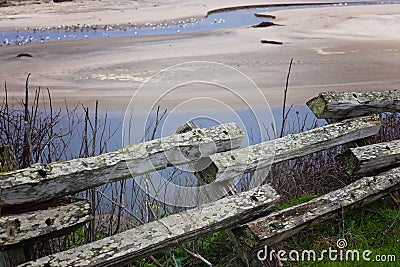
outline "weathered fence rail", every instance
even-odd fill
[[[279,197],[275,191],[269,185],[218,200],[208,205],[204,205],[197,208],[169,216],[158,221],[151,222],[137,227],[119,234],[70,250],[45,257],[33,262],[20,265],[23,266],[42,266],[45,264],[50,264],[50,266],[119,266],[135,259],[139,259],[161,249],[179,244],[192,239],[196,237],[224,229],[233,227],[237,225],[256,218],[262,214],[271,211],[273,204],[277,201]]]
[[[348,209],[358,207],[372,202],[395,190],[400,189],[400,169],[396,168],[376,176],[362,178],[341,189],[334,191],[305,203],[277,212],[272,213],[264,217],[243,225],[233,230],[236,236],[241,243],[246,245],[251,250],[259,249],[266,245],[270,246],[278,242],[286,239],[304,229],[311,227],[315,222],[318,223],[329,218],[344,209]]]
[[[53,163],[46,166],[40,165],[25,169],[0,174],[0,206],[15,205],[27,203],[31,204],[48,200],[78,192],[110,182],[143,174],[170,166],[184,164],[215,153],[231,149],[240,145],[244,136],[243,132],[236,124],[232,123],[206,129],[198,129],[185,133],[171,136],[125,147],[117,151],[88,158],[83,158],[62,162]]]
[[[93,218],[89,201],[85,200],[67,199],[59,199],[56,201],[52,202],[50,206],[43,205],[35,210],[29,210],[16,214],[7,214],[3,210],[0,220],[0,248],[4,248],[6,246],[23,246],[28,245],[46,238],[61,236],[72,231],[86,223]]]
[[[189,123],[178,129],[176,135],[127,147],[117,151],[89,158],[49,164],[0,174],[0,248],[10,252],[9,257],[21,247],[43,239],[63,234],[78,227],[92,219],[89,205],[86,200],[64,201],[61,197],[112,181],[136,176],[173,165],[190,164],[203,183],[213,183],[216,187],[243,173],[307,155],[340,145],[354,142],[378,134],[381,125],[378,114],[387,111],[394,112],[399,110],[398,102],[400,97],[396,91],[377,93],[322,93],[307,103],[317,117],[337,122],[316,129],[239,149],[243,136],[242,130],[234,123],[203,129]],[[390,169],[399,163],[399,142],[395,141],[351,149],[338,157],[349,174],[367,175],[343,188],[314,199],[306,203],[274,213],[274,205],[279,199],[277,192],[267,184],[242,193],[234,194],[180,213],[163,218],[88,244],[25,263],[23,259],[4,264],[11,267],[17,261],[23,266],[120,266],[163,249],[219,230],[226,229],[241,251],[244,262],[252,266],[265,266],[264,262],[257,261],[254,257],[255,250],[266,245],[270,246],[328,218],[343,208],[350,209],[373,201],[400,188],[400,168]],[[22,207],[32,203],[43,203],[34,210],[23,211]]]
[[[332,92],[322,92],[319,96],[308,101],[307,104],[314,113],[317,118],[330,119],[338,120],[371,114],[379,114],[385,112],[400,112],[400,92],[396,91],[385,91],[383,92],[344,92],[340,93]]]
[[[361,147],[351,148],[345,153],[337,157],[345,167],[346,171],[351,175],[356,174],[361,175],[371,173],[384,168],[390,167],[396,164],[400,163],[400,140],[395,140],[390,142],[385,142]]]
[[[217,170],[216,179],[219,180],[228,179],[240,175],[243,171],[248,172],[253,171],[256,167],[260,168],[268,166],[272,163],[277,163],[297,158],[340,145],[375,135],[378,133],[381,124],[378,116],[365,116],[367,117],[356,118],[310,130],[297,134],[292,134],[278,139],[231,151],[215,154],[210,157],[216,166]]]

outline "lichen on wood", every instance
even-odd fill
[[[49,206],[43,205],[37,209],[30,209],[21,213],[14,214],[17,210],[13,210],[13,214],[5,214],[3,210],[0,219],[0,249],[31,244],[40,240],[45,240],[51,237],[56,237],[74,230],[92,219],[90,204],[87,200],[76,200],[65,199],[59,200]]]
[[[160,219],[137,227],[132,229],[76,248],[44,257],[32,262],[25,263],[20,266],[64,266],[120,266],[130,261],[144,257],[162,249],[188,241],[201,236],[224,229],[228,229],[252,220],[271,211],[275,203],[279,198],[276,192],[270,186],[266,185],[239,194],[226,197],[205,205]]]
[[[316,97],[307,102],[307,106],[313,111],[317,118],[326,119],[343,119],[372,114],[379,114],[385,112],[400,112],[400,92],[396,91],[383,91],[381,92],[322,92]]]
[[[277,139],[239,149],[216,154],[210,156],[218,170],[217,177],[217,181],[228,179],[240,175],[244,172],[249,172],[259,168],[269,167],[271,164],[293,159],[340,145],[377,134],[380,128],[381,123],[378,116],[372,115],[364,117],[355,118],[317,128],[297,134],[293,134]]]
[[[210,157],[203,157],[198,160],[194,162],[189,164],[189,165],[195,176],[199,179],[201,185],[202,184],[209,184],[215,181],[217,172],[218,171],[217,167],[214,163]],[[199,128],[194,122],[190,121],[188,121],[181,125],[176,131],[177,134],[184,133]],[[232,150],[236,149],[240,147],[240,146],[239,142],[238,144],[231,144],[236,146],[232,146]]]
[[[331,217],[343,209],[349,209],[356,208],[372,202],[391,192],[400,188],[400,168],[395,168],[376,176],[362,178],[343,188],[314,199],[308,202],[291,207],[281,211],[274,212],[266,216],[241,226],[232,230],[238,239],[245,245],[252,249],[260,248],[266,245],[270,246],[291,236],[307,228],[312,227],[314,223],[318,223]]]
[[[138,144],[128,146],[116,151],[88,158],[81,158],[68,161],[53,163],[46,166],[38,164],[29,168],[0,174],[0,206],[39,202],[67,195],[102,185],[106,183],[143,174],[174,165],[189,163],[211,154],[228,150],[242,142],[243,132],[234,122],[205,129],[197,129],[182,134],[170,136]]]
[[[393,140],[395,141],[386,142],[353,148],[338,156],[339,161],[342,163],[346,171],[351,175],[361,175],[379,171],[381,169],[387,168],[395,165],[400,163],[400,140]]]

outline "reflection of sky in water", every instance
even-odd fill
[[[235,110],[236,118],[231,111],[205,111],[199,110],[195,112],[178,112],[172,115],[167,113],[171,118],[163,121],[159,124],[162,131],[156,131],[156,138],[174,134],[178,126],[189,118],[194,118],[193,121],[202,128],[207,128],[219,124],[216,120],[219,120],[220,123],[227,123],[233,121],[237,122],[246,133],[245,141],[243,142],[242,147],[265,141],[261,137],[261,133],[266,136],[264,125],[260,126],[252,115],[258,111],[244,110]],[[287,133],[297,133],[304,123],[304,131],[309,129],[315,124],[315,117],[305,104],[300,106],[293,106],[288,116],[288,120],[286,125]],[[178,171],[180,175],[174,176],[173,184],[184,186],[197,186],[197,180],[190,170],[186,171],[189,167],[181,166],[179,168],[183,167],[183,171]],[[154,113],[147,119],[147,113],[142,112],[135,120],[132,124],[135,131],[143,132],[143,126],[152,121]],[[174,168],[169,168],[149,174],[153,182],[159,181],[158,174],[166,180],[174,172]],[[132,189],[126,192],[125,196],[127,203],[134,197],[133,189],[138,187],[133,178],[126,181],[126,189]],[[282,108],[272,108],[272,112],[275,122],[276,131],[280,132],[282,113]],[[122,139],[119,133],[113,137],[111,144],[117,144],[116,148],[109,146],[110,150],[118,149],[122,144]],[[122,122],[124,114],[121,112],[110,114],[114,123]],[[273,130],[270,126],[266,126],[269,132],[269,137],[274,138]],[[316,125],[320,126],[324,124],[324,120],[318,120]],[[142,177],[138,177],[136,181],[141,181]],[[107,189],[106,194],[111,194]]]
[[[210,14],[206,17],[201,19],[193,18],[182,20],[159,22],[161,23],[151,23],[137,24],[133,22],[126,25],[110,25],[106,26],[86,25],[75,25],[74,27],[62,25],[54,29],[49,27],[43,27],[36,30],[30,30],[15,32],[6,32],[0,33],[0,45],[15,44],[20,44],[50,41],[95,38],[153,35],[186,33],[195,32],[199,32],[227,28],[254,25],[264,21],[270,21],[270,18],[255,17],[256,13],[276,11],[286,9],[313,8],[322,6],[320,5],[295,5],[293,6],[262,8],[254,8],[226,11]],[[351,0],[347,3],[330,5],[328,6],[363,5],[367,3],[356,3]],[[380,2],[371,2],[368,4],[386,4],[395,3],[395,1],[384,1]],[[97,18],[93,17],[94,21]]]
[[[310,129],[316,119],[312,112],[304,105],[297,105],[292,107],[287,120],[286,129],[286,133],[295,133],[299,132],[298,124],[305,125],[304,131]],[[187,117],[195,118],[193,121],[201,128],[207,128],[218,124],[212,118],[216,117],[220,118],[227,114],[227,111],[217,111],[207,112],[197,111],[195,112],[183,112],[180,114],[176,114],[175,119],[184,122]],[[260,133],[266,129],[256,129],[259,127],[258,122],[254,119],[252,110],[235,110],[238,115],[236,119],[240,119],[243,121],[238,123],[239,125],[243,123],[247,134],[253,134],[248,143],[253,144],[263,142]],[[110,139],[108,150],[110,151],[118,149],[122,146],[121,128],[124,116],[124,112],[115,112],[109,111],[107,116],[112,130],[118,127],[116,134]],[[172,135],[176,130],[179,123],[172,121],[165,123],[161,123],[162,128],[162,136]],[[138,116],[139,120],[132,122],[133,131],[142,131],[145,124],[150,122],[146,121],[147,113],[143,112],[142,116]],[[280,133],[280,127],[282,123],[282,108],[272,108],[272,112],[275,122],[275,126]],[[231,114],[220,123],[227,123],[233,121],[234,116]],[[325,121],[323,120],[317,120],[317,125],[320,126],[324,125]],[[273,136],[270,125],[266,126],[272,138]],[[161,138],[161,131],[157,131],[156,138]],[[104,117],[104,114],[100,114],[99,118]],[[287,106],[286,112],[289,108]]]
[[[0,34],[0,42],[4,44],[20,42],[22,43],[77,39],[115,37],[132,36],[157,35],[166,34],[174,34],[205,31],[231,27],[244,26],[258,23],[267,19],[254,16],[255,13],[265,11],[267,9],[249,9],[247,10],[240,10],[211,14],[207,17],[202,19],[193,18],[185,20],[181,20],[158,23],[146,23],[138,25],[134,23],[122,26],[108,26],[104,29],[100,26],[94,31],[92,26],[87,25],[66,30],[62,28],[60,29],[42,28],[36,31],[5,32]]]
[[[301,125],[305,122],[305,130],[309,129],[315,121],[315,117],[305,104],[299,106],[293,106],[289,114],[288,119],[287,129],[290,128],[289,133],[294,133],[299,131],[299,127],[296,126],[299,120]],[[116,134],[112,136],[108,143],[108,151],[118,150],[122,145],[121,128],[124,117],[124,111],[109,111],[107,114],[109,125],[112,133],[117,128]],[[211,115],[210,113],[200,111],[177,114],[174,120],[183,120],[189,117],[197,118],[193,121],[202,128],[210,127],[217,124],[213,119],[203,119],[209,117],[214,117],[222,118],[226,115],[226,111],[213,111]],[[131,207],[127,204],[127,208],[131,210],[140,217],[140,212],[141,206],[132,199],[143,199],[144,195],[137,195],[142,193],[133,179],[127,179],[125,185],[125,191],[124,198],[126,203],[136,203]],[[236,112],[243,121],[247,132],[253,135],[250,141],[250,144],[263,142],[260,137],[257,123],[252,117],[250,110],[236,110]],[[197,186],[197,180],[190,171],[186,172],[184,171],[175,177],[173,183],[185,186]],[[101,187],[101,191],[108,196],[111,197],[120,191],[120,183],[113,183],[113,185],[108,184]],[[137,116],[139,119],[133,122],[132,131],[141,131],[146,122],[147,113],[142,112],[143,116]],[[162,136],[167,136],[174,133],[176,129],[176,121],[166,121],[163,127],[163,131]],[[282,108],[272,108],[272,113],[275,120],[276,127],[278,132],[280,131],[282,112]],[[79,153],[79,149],[81,144],[80,134],[76,134],[71,144],[76,146],[69,147],[71,154]],[[174,170],[170,167],[165,170],[161,170],[149,175],[157,175],[157,173],[163,177],[169,177]],[[102,209],[107,210],[109,203],[104,198],[101,204]],[[228,116],[222,123],[230,122],[233,116]],[[101,112],[99,116],[100,122],[105,117],[105,113]],[[318,120],[318,126],[324,125],[324,120]],[[83,123],[80,128],[75,131],[80,133],[83,129]],[[158,139],[161,135],[161,132],[157,132],[156,136]],[[273,129],[269,128],[270,132]]]
[[[162,125],[162,136],[166,136],[174,134],[177,128],[178,120],[184,122],[187,117],[195,118],[193,121],[201,128],[207,128],[218,124],[211,118],[223,118],[227,111],[220,111],[204,112],[198,111],[196,112],[190,112],[175,114],[174,121],[169,121]],[[110,134],[115,132],[108,141],[107,150],[112,151],[116,150],[122,147],[122,125],[124,117],[124,111],[107,111],[107,124],[105,136],[108,136],[108,129],[110,129]],[[243,121],[237,123],[245,130],[249,144],[259,143],[265,141],[261,139],[261,131],[265,136],[265,128],[260,129],[258,123],[253,116],[253,112],[249,110],[237,110],[238,117],[235,119]],[[300,129],[297,126],[299,120],[301,125],[305,123],[305,131],[311,127],[316,118],[306,105],[299,105],[293,107],[288,117],[288,122],[286,128],[288,133],[296,133]],[[83,123],[75,132],[74,138],[69,149],[71,155],[75,157],[79,154],[79,150],[81,145],[81,136],[80,134],[83,130]],[[136,131],[143,132],[143,125],[148,124],[149,120],[146,121],[147,113],[143,112],[138,116],[134,118],[140,118],[132,123],[132,131]],[[275,122],[275,126],[280,133],[280,127],[282,123],[282,108],[272,108],[272,112]],[[233,121],[234,117],[231,113],[230,115],[220,122],[223,123],[228,123]],[[269,124],[266,128],[268,129],[267,140],[269,136],[274,137],[272,129]],[[99,112],[99,120],[103,125],[103,120],[105,116],[105,112]],[[317,124],[320,126],[324,124],[325,120],[318,120]],[[156,138],[161,138],[161,131],[157,131]],[[61,126],[67,130],[67,125],[65,121]],[[297,118],[296,111],[299,113]],[[64,117],[66,121],[68,117]]]

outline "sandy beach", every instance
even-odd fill
[[[245,74],[257,84],[272,107],[281,105],[289,62],[293,57],[293,65],[290,80],[288,103],[293,104],[302,104],[320,92],[333,90],[340,91],[387,90],[400,89],[400,4],[382,5],[326,7],[275,11],[267,14],[276,16],[274,23],[281,25],[264,28],[239,27],[195,33],[168,35],[110,38],[49,42],[19,46],[0,46],[0,82],[7,82],[8,93],[17,97],[22,95],[27,74],[31,73],[30,84],[32,88],[42,87],[51,89],[54,103],[63,103],[64,99],[92,104],[98,98],[102,106],[111,109],[124,110],[136,89],[151,76],[172,65],[192,61],[213,61],[233,67]],[[96,24],[125,24],[131,22],[146,22],[167,21],[180,18],[205,16],[209,11],[230,6],[247,6],[257,4],[291,3],[285,0],[279,2],[246,0],[200,2],[195,0],[163,2],[159,0],[141,2],[100,0],[96,1],[75,1],[56,4],[52,2],[36,4],[0,7],[0,31],[8,31],[27,27],[87,24],[96,20]],[[146,108],[151,100],[164,93],[159,90],[149,90],[143,96],[141,108]],[[166,102],[173,106],[187,97],[183,91],[182,98],[175,96]],[[282,41],[282,45],[262,44],[260,40]],[[15,57],[21,53],[29,53],[32,57]],[[246,88],[240,88],[239,93],[246,94]],[[235,107],[235,99],[226,99]],[[212,73],[213,69],[202,70]],[[0,96],[5,95],[2,89]]]

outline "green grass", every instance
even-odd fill
[[[277,206],[277,210],[281,210],[300,204],[305,203],[317,197],[316,195],[305,195],[286,203],[282,203]]]
[[[235,252],[232,244],[226,232],[227,231],[221,231],[207,235],[197,240],[198,253],[208,261],[213,264],[214,267],[224,267],[237,266],[238,256]],[[153,255],[163,266],[175,266],[172,259],[172,254],[175,259],[177,264],[179,267],[190,266],[208,266],[203,262],[188,255],[183,248],[186,248],[193,253],[193,242],[184,243],[183,247],[179,247],[171,248]],[[148,258],[135,262],[133,266],[142,267],[152,267],[156,266],[152,260]]]
[[[326,253],[323,261],[311,261],[283,262],[285,266],[301,267],[318,266],[340,267],[389,266],[400,266],[400,210],[388,207],[381,199],[367,206],[348,212],[343,211],[334,218],[323,222],[315,227],[309,228],[273,247],[277,250],[281,249],[288,253],[291,249],[299,252],[300,257],[303,250],[315,250],[317,259],[321,254],[322,250],[338,250],[336,241],[343,238],[347,241],[347,246],[342,249],[345,260],[346,250],[358,250],[360,261],[331,261]],[[215,267],[242,266],[238,261],[238,256],[233,247],[226,232],[222,231],[200,238],[197,243],[199,254],[212,263]],[[154,255],[157,260],[164,266],[174,266],[170,255],[175,257],[178,266],[206,266],[205,263],[190,256],[179,246]],[[316,197],[315,195],[306,195],[287,203],[278,205],[279,210],[306,202]],[[396,262],[373,262],[376,255],[396,255]],[[157,266],[148,258],[136,262],[133,266],[148,267]],[[362,253],[368,249],[373,253],[368,257],[372,260],[368,262],[362,259]],[[193,251],[192,243],[187,243],[183,246]]]
[[[313,228],[298,234],[282,244],[284,251],[297,250],[301,253],[302,250],[315,250],[318,259],[323,250],[333,249],[339,250],[336,244],[336,240],[344,238],[347,242],[347,246],[342,249],[343,253],[343,261],[331,261],[326,253],[323,261],[310,261],[286,262],[285,266],[329,266],[333,267],[342,266],[400,266],[400,210],[387,207],[383,201],[380,200],[366,207],[346,213],[342,211],[341,215],[334,219],[328,220]],[[346,250],[358,250],[360,257],[360,261],[346,261]],[[375,262],[375,255],[395,255],[397,262]],[[362,260],[362,253],[368,249],[373,253],[368,257],[372,260],[370,262]]]

